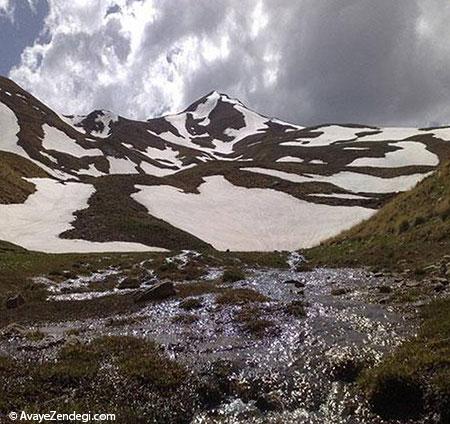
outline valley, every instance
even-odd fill
[[[15,410],[104,411],[117,414],[119,423],[304,423],[445,424],[450,418],[450,302],[450,128],[384,128],[355,124],[328,124],[307,128],[260,115],[225,94],[211,92],[178,114],[136,122],[103,110],[80,116],[58,114],[10,80],[0,77],[0,419]]]

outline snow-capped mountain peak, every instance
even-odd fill
[[[313,245],[370,216],[396,193],[409,189],[436,169],[439,163],[450,158],[450,128],[413,129],[378,128],[370,126],[330,124],[306,128],[259,114],[223,93],[214,91],[199,99],[182,112],[145,121],[130,120],[105,110],[97,110],[82,116],[61,116],[8,79],[0,78],[0,165],[6,167],[12,163],[15,171],[0,188],[0,215],[9,225],[0,227],[0,240],[8,240],[34,249],[43,244],[53,251],[70,251],[82,245],[69,240],[61,241],[60,234],[85,241],[122,241],[141,244],[125,247],[132,250],[151,246],[159,248],[187,247],[211,245],[219,249],[263,250],[292,249]],[[42,236],[37,245],[35,235],[23,231],[23,223],[28,219],[40,221],[37,225]],[[114,227],[121,219],[107,219],[117,209],[134,225]],[[49,220],[56,215],[66,220],[55,226]],[[45,199],[52,199],[54,213],[50,214]],[[45,176],[44,182],[28,180]]]

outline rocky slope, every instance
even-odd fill
[[[64,116],[56,113],[8,79],[0,78],[0,164],[4,183],[0,190],[0,239],[29,249],[51,252],[77,252],[180,249],[185,248],[231,250],[289,250],[312,246],[368,218],[398,192],[408,190],[434,170],[443,161],[450,158],[450,128],[379,128],[360,125],[329,125],[307,128],[264,117],[224,94],[213,92],[200,99],[179,114],[141,121],[133,121],[106,111],[95,111],[85,116]]]

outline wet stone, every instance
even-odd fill
[[[283,284],[289,284],[293,285],[297,288],[301,288],[305,287],[305,283],[301,281],[294,279],[291,279],[283,281]]]

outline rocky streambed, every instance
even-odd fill
[[[10,326],[3,334],[0,345],[0,354],[23,360],[53,360],[62,346],[69,344],[85,344],[101,336],[132,336],[152,340],[163,346],[166,355],[184,365],[194,376],[203,375],[203,404],[190,419],[194,423],[384,423],[379,417],[375,416],[357,390],[355,381],[362,370],[374,365],[416,330],[416,322],[411,319],[422,302],[415,300],[399,307],[390,300],[403,294],[412,283],[402,278],[369,272],[363,269],[317,269],[306,272],[296,272],[295,260],[290,269],[245,269],[245,278],[230,282],[224,281],[222,267],[210,267],[202,278],[194,281],[179,281],[173,285],[175,295],[168,294],[158,301],[145,302],[133,312],[116,314],[105,317],[42,323],[30,327]],[[49,287],[48,303],[71,299],[81,302],[101,296],[133,296],[160,283],[151,271],[141,278],[140,288],[130,288],[120,280],[117,287],[111,286],[110,277],[120,273],[114,268],[93,273],[91,281],[86,277],[68,279],[57,287],[49,280],[43,282]],[[30,332],[42,334],[37,338],[23,336]],[[87,290],[88,285],[93,280],[96,290]],[[182,267],[188,263],[184,258],[177,266]],[[102,280],[110,282],[102,287]]]

